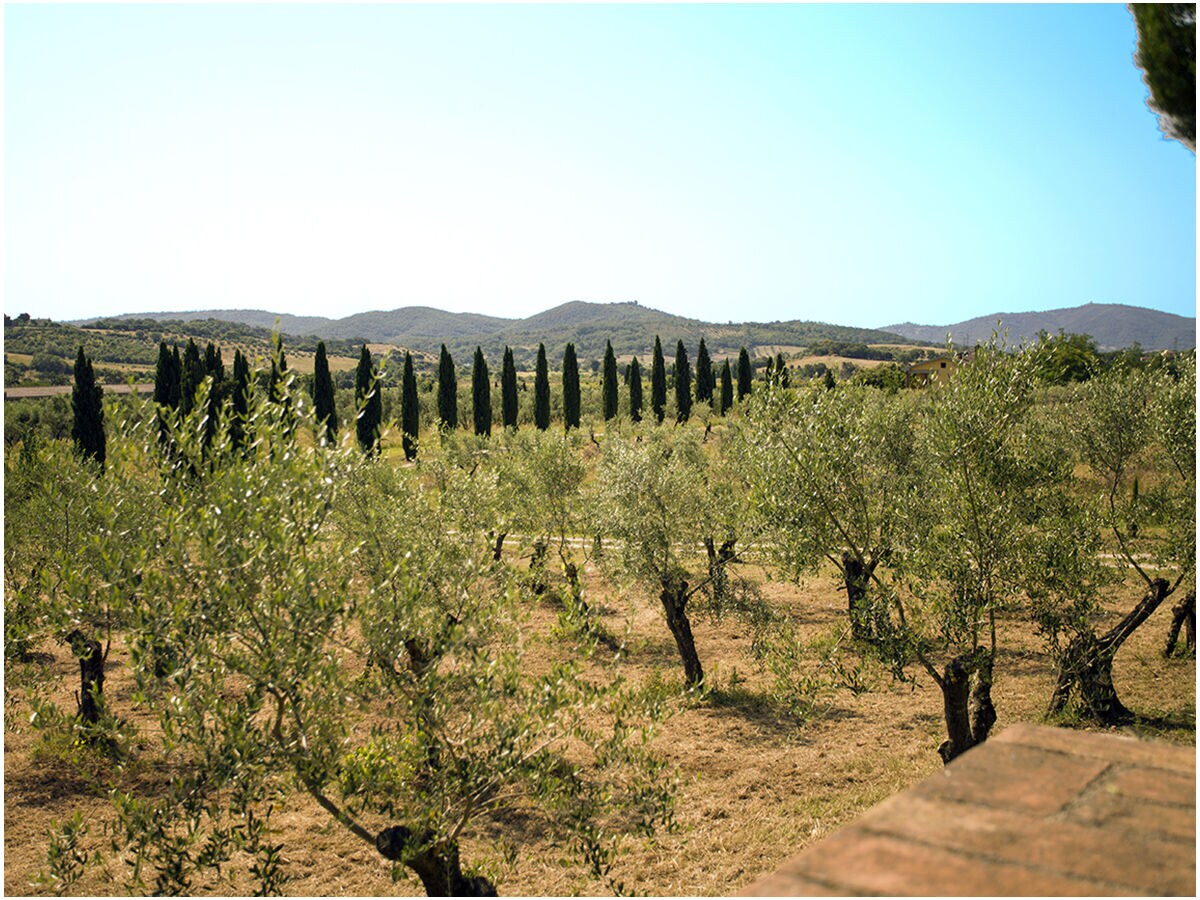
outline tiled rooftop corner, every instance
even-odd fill
[[[886,895],[916,896],[1143,895],[1195,896],[1195,748],[1019,723],[1005,729],[926,780],[876,806],[854,822],[797,855],[741,891],[747,896]]]

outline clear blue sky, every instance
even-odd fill
[[[4,310],[61,319],[128,312],[240,307],[332,316],[415,305],[519,317],[572,300],[625,301],[709,320],[811,319],[849,325],[944,324],[982,314],[1114,301],[1195,315],[1196,187],[1194,154],[1161,137],[1132,58],[1136,29],[1124,5],[1000,6],[23,6],[4,8]]]

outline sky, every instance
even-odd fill
[[[865,328],[898,323],[948,324],[975,316],[1103,302],[1196,314],[1196,171],[1194,154],[1160,134],[1133,56],[1137,32],[1124,5],[9,5],[3,8],[3,308],[61,320],[134,312],[235,308],[332,317],[416,305],[518,318],[571,301],[628,301],[707,321],[815,320]]]

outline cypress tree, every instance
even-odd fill
[[[642,381],[639,361],[635,356],[627,369],[629,388],[630,413],[632,421],[641,422],[643,400]]]
[[[618,371],[614,353],[612,348],[611,341],[606,341],[606,348],[603,363],[603,409],[605,421],[615,418],[618,412]]]
[[[182,379],[183,367],[179,348],[177,344],[173,344],[172,355],[172,368],[173,374],[172,397],[172,401],[171,405],[173,409],[178,409],[182,402]]]
[[[781,387],[788,387],[790,382],[790,375],[782,352],[779,352],[776,357],[775,368],[775,376],[778,382]]]
[[[183,354],[180,384],[180,409],[185,414],[190,413],[194,407],[196,398],[196,392],[205,375],[205,369],[198,348],[190,337]]]
[[[550,399],[548,377],[548,367],[544,345],[539,342],[535,376],[535,402],[534,415],[536,427],[540,430],[545,430],[549,427],[550,415]]]
[[[660,339],[656,334],[653,354],[651,382],[651,406],[657,423],[661,424],[664,418],[666,398],[666,383],[665,366]]]
[[[205,373],[213,378],[215,387],[219,385],[225,380],[225,373],[224,366],[220,351],[213,342],[209,342],[206,347],[204,362]]]
[[[156,405],[159,428],[159,440],[165,442],[167,438],[167,428],[166,409],[177,409],[179,405],[180,389],[180,378],[178,348],[173,353],[167,349],[166,342],[161,340],[156,368],[154,393],[153,398]]]
[[[102,388],[96,383],[92,364],[80,346],[74,368],[74,383],[72,393],[72,403],[73,417],[72,436],[75,447],[83,456],[97,461],[103,469],[106,457],[106,440],[103,423]]]
[[[442,344],[439,362],[438,411],[441,427],[447,429],[456,429],[458,424],[457,407],[457,382],[453,360],[444,343]]]
[[[312,384],[312,393],[315,417],[318,423],[324,423],[326,440],[331,444],[335,442],[338,428],[338,422],[336,410],[334,388],[328,364],[326,348],[324,341],[318,341],[314,361],[314,376]]]
[[[835,388],[836,384],[832,371],[830,369],[826,368],[823,374],[823,385],[826,390],[831,390]]]
[[[725,415],[733,403],[733,389],[731,367],[727,357],[722,366],[720,374],[721,388],[721,392],[719,410],[720,415]]]
[[[406,352],[402,380],[402,442],[406,460],[413,461],[417,454],[417,442],[419,434],[419,403],[411,353]]]
[[[518,406],[516,373],[514,360],[511,348],[506,345],[503,358],[501,379],[502,419],[504,428],[517,428]]]
[[[286,401],[284,388],[285,374],[287,370],[287,363],[281,336],[277,333],[272,336],[273,346],[269,385],[269,397],[272,402],[281,403]]]
[[[231,417],[229,425],[230,443],[236,450],[246,445],[246,432],[248,416],[248,406],[250,383],[250,375],[248,361],[238,348],[234,355],[232,374]]]
[[[477,346],[474,357],[472,373],[473,415],[474,430],[476,435],[485,436],[490,436],[492,420],[490,385],[488,367],[480,346]]]
[[[677,413],[677,424],[686,422],[690,416],[692,402],[691,389],[691,382],[692,378],[689,361],[682,340],[677,343],[674,367],[675,377],[675,389]]]
[[[564,425],[567,430],[573,427],[578,428],[580,424],[580,387],[578,363],[573,343],[568,343],[564,352],[562,377]]]
[[[703,337],[701,337],[699,343],[696,366],[695,381],[695,398],[697,402],[708,402],[711,408],[714,398],[715,383],[710,356]]]
[[[737,376],[737,399],[740,401],[752,391],[753,368],[747,350],[743,345],[739,352]]]
[[[356,373],[355,396],[356,406],[359,411],[356,422],[356,436],[360,447],[366,455],[376,455],[379,451],[379,431],[382,415],[381,394],[369,349],[363,344]]]

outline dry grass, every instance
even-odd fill
[[[733,892],[884,798],[938,770],[941,764],[935,750],[943,735],[940,693],[921,673],[914,684],[895,684],[883,676],[874,690],[856,697],[844,689],[830,695],[820,712],[801,724],[765,697],[770,676],[757,669],[750,653],[751,629],[728,616],[721,622],[694,622],[697,646],[714,689],[706,698],[685,705],[664,724],[656,746],[679,768],[678,831],[660,836],[653,845],[630,844],[614,872],[631,890],[656,895],[721,895]],[[107,802],[38,745],[24,702],[5,707],[5,893],[38,893],[32,879],[44,866],[49,824],[80,811],[96,823],[91,837],[99,846]],[[306,796],[292,796],[274,819],[292,878],[286,890],[295,895],[386,895],[422,893],[413,879],[392,883],[389,865],[370,848],[332,822]],[[1195,661],[1160,658],[1170,612],[1162,609],[1125,645],[1115,673],[1124,702],[1152,722],[1133,728],[1164,739],[1194,744]],[[1040,721],[1053,684],[1053,668],[1032,630],[1018,621],[1005,621],[994,695],[1001,729],[1016,721]],[[626,610],[632,608],[634,642],[627,664],[629,678],[682,680],[673,643],[651,599],[615,597],[589,566],[586,574],[588,597],[612,632],[622,632]],[[522,841],[518,868],[495,870],[502,893],[522,895],[605,893],[607,888],[555,863],[561,852],[543,843],[529,821],[509,818],[490,827]],[[817,578],[802,586],[769,583],[762,586],[764,597],[777,608],[788,609],[806,638],[840,624],[845,603],[832,578]],[[114,646],[106,685],[111,704],[146,735],[153,734],[153,722],[132,707],[123,647]],[[68,706],[77,668],[67,651],[57,648],[51,666],[62,679],[57,699]],[[92,871],[76,886],[79,894],[118,894],[124,891],[118,866],[115,881]],[[196,887],[197,892],[237,894],[252,888],[243,881],[217,881]],[[530,628],[546,635],[557,613],[542,605],[534,610]],[[491,853],[487,835],[462,848],[467,863]],[[1138,593],[1133,584],[1112,595],[1112,611],[1130,608]],[[147,760],[133,765],[132,776],[150,781],[157,776]]]

